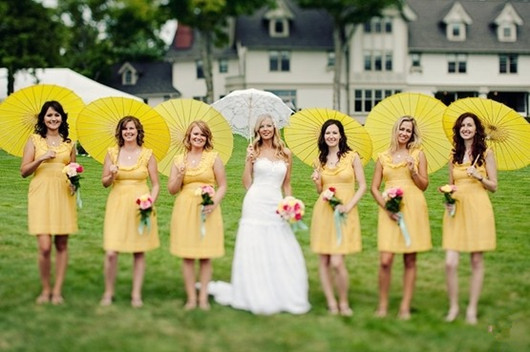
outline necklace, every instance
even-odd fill
[[[55,138],[53,139],[49,137],[46,137],[47,142],[52,146],[57,146],[59,142],[59,140]]]

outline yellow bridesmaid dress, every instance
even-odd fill
[[[153,210],[150,217],[150,230],[146,226],[141,234],[139,233],[140,215],[138,205],[135,200],[142,195],[150,192],[147,182],[148,176],[148,162],[152,154],[152,149],[142,148],[135,165],[129,166],[124,166],[118,165],[118,173],[113,183],[107,200],[104,225],[104,243],[103,248],[107,250],[132,253],[137,252],[144,252],[158,248],[159,244],[158,229],[156,211],[156,206]],[[113,164],[117,164],[119,147],[109,148],[109,153]]]
[[[496,248],[496,235],[494,215],[492,205],[488,195],[488,191],[484,188],[480,181],[467,175],[467,169],[470,165],[469,162],[461,164],[453,164],[453,179],[457,189],[452,195],[456,202],[456,207],[454,217],[450,216],[446,210],[443,220],[443,238],[442,245],[444,249],[466,252],[476,252],[491,251]],[[477,171],[485,178],[487,174],[485,164],[476,167]]]
[[[75,147],[73,142],[61,142],[58,147],[48,146],[46,139],[37,134],[30,135],[30,137],[35,147],[35,158],[37,159],[46,153],[50,149],[56,151],[56,157],[42,162],[36,170],[29,186],[28,197],[28,225],[29,233],[33,235],[41,234],[64,235],[78,232],[76,198],[71,192],[69,181],[66,176],[62,171],[64,167],[70,163],[71,149]]]
[[[313,252],[321,254],[344,254],[360,252],[362,248],[360,221],[357,206],[350,211],[341,225],[342,239],[339,244],[333,214],[333,210],[329,203],[323,199],[323,194],[330,186],[336,189],[335,196],[345,204],[355,195],[355,175],[352,165],[354,157],[356,153],[351,151],[342,156],[338,164],[335,168],[321,167],[321,176],[323,187],[323,191],[314,205],[310,232],[311,236],[310,245]],[[316,160],[315,163],[320,164],[320,160]]]
[[[401,253],[412,253],[430,250],[432,248],[430,227],[426,200],[423,193],[414,183],[407,165],[406,161],[394,164],[392,160],[392,155],[387,151],[379,155],[379,161],[383,169],[383,181],[385,184],[385,190],[391,188],[398,187],[403,190],[403,196],[401,204],[401,212],[411,240],[410,247],[406,246],[405,241],[398,223],[390,218],[385,210],[379,207],[378,222],[378,250],[382,252]],[[409,150],[410,156],[414,159],[416,167],[418,167],[420,149]]]
[[[215,161],[218,153],[211,151],[203,151],[201,159],[197,167],[187,167],[183,180],[182,187],[175,200],[171,219],[170,240],[170,254],[184,258],[196,258],[194,259],[220,257],[224,255],[224,236],[222,215],[220,206],[215,207],[214,211],[206,216],[205,225],[205,233],[203,237],[201,231],[201,205],[202,197],[195,194],[196,190],[202,186],[207,185],[215,186],[216,182],[213,167]],[[185,155],[181,154],[175,157],[174,163],[178,164],[183,163]]]

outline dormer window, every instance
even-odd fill
[[[444,18],[443,21],[446,25],[446,36],[448,40],[453,41],[466,41],[466,34],[467,26],[472,24],[472,20],[465,10],[463,6],[458,2],[456,2]]]
[[[288,37],[289,35],[289,24],[287,19],[274,19],[269,21],[269,32],[271,37]]]
[[[517,13],[511,4],[507,3],[504,7],[500,14],[495,18],[494,23],[497,27],[497,37],[500,42],[515,42],[517,39],[517,26],[521,26],[523,22],[521,18]]]
[[[139,76],[137,70],[129,63],[125,63],[120,69],[117,73],[121,75],[121,81],[122,85],[134,85],[137,83],[138,77]]]
[[[294,19],[294,15],[284,0],[276,0],[276,6],[267,11],[264,15],[264,19],[268,21],[269,33],[270,37],[289,37],[289,21]]]

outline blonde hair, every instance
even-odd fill
[[[283,160],[288,160],[288,157],[285,151],[286,147],[285,143],[282,140],[273,118],[268,114],[263,114],[258,117],[255,124],[254,129],[254,137],[253,148],[256,153],[257,157],[260,153],[260,149],[263,144],[263,141],[259,132],[260,127],[264,120],[270,119],[274,127],[274,131],[272,141],[272,146],[275,151],[275,156]]]
[[[390,148],[389,147],[390,152],[394,152],[398,150],[398,137],[399,129],[403,122],[411,122],[412,126],[412,134],[409,141],[407,142],[406,149],[412,149],[419,148],[422,142],[420,133],[415,119],[411,116],[406,115],[398,119],[394,125],[392,131],[392,135],[391,139]]]
[[[206,141],[204,146],[204,150],[208,151],[214,148],[212,142],[213,137],[212,133],[208,125],[204,121],[200,120],[195,121],[191,122],[186,131],[185,135],[183,139],[183,144],[187,151],[191,151],[191,144],[190,140],[191,132],[194,127],[198,127],[201,131],[206,137]]]

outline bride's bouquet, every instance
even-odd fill
[[[308,230],[307,226],[303,223],[302,219],[305,212],[305,206],[302,201],[291,196],[287,196],[280,201],[276,210],[276,213],[280,215],[282,219],[283,219],[289,223],[293,231],[302,230]]]
[[[398,224],[400,228],[405,241],[405,244],[408,248],[411,244],[411,240],[402,215],[400,211],[401,204],[403,196],[403,190],[398,187],[390,188],[384,191],[382,195],[385,201],[385,209],[389,210],[389,211],[398,215]]]

